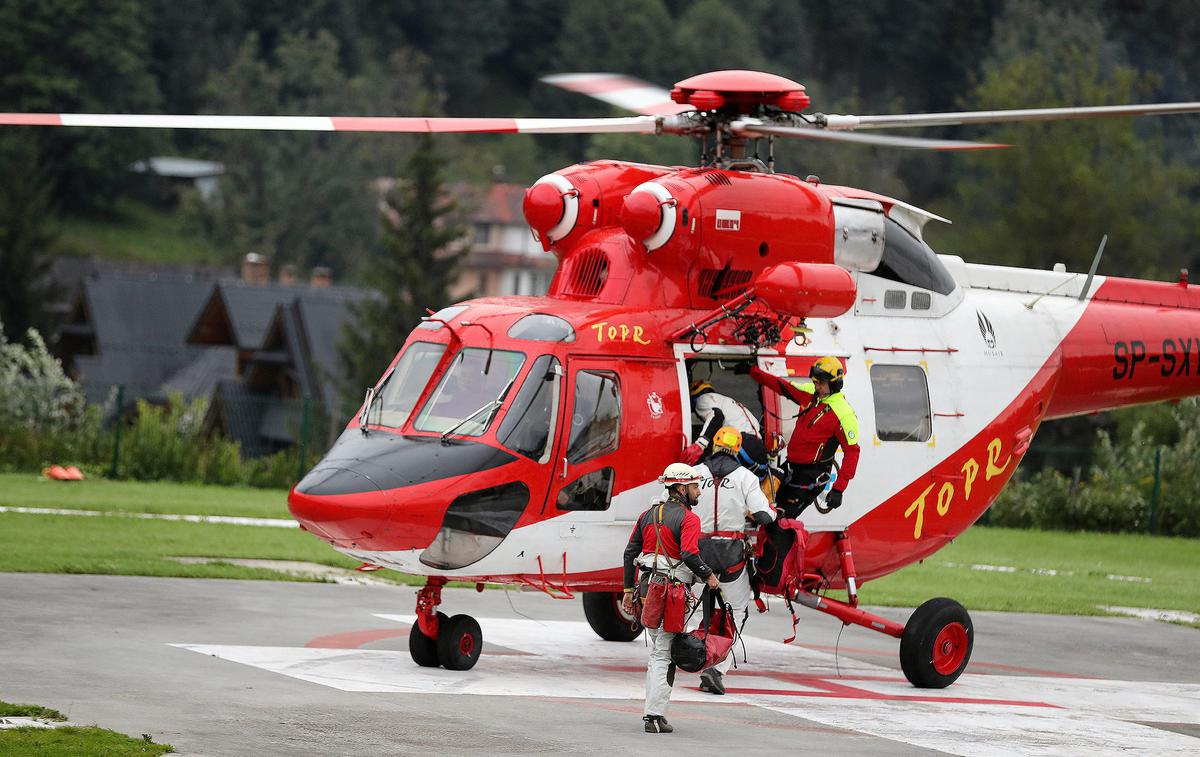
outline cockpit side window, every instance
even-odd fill
[[[601,456],[617,449],[620,429],[620,396],[617,376],[611,372],[583,370],[576,373],[574,406],[570,418],[570,432],[567,455],[568,463],[576,464]]]
[[[368,414],[368,423],[398,429],[404,425],[446,349],[446,344],[426,342],[411,343],[379,389],[379,398],[373,403],[372,412]]]
[[[555,409],[557,405],[558,378],[561,374],[560,362],[552,355],[543,355],[535,360],[519,391],[516,395],[497,432],[497,440],[510,449],[534,460],[540,460],[546,453]]]
[[[936,254],[928,245],[915,237],[892,219],[885,217],[885,244],[882,259],[873,275],[947,295],[955,290],[955,281]]]

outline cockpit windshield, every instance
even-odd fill
[[[456,355],[434,392],[419,412],[413,425],[417,430],[468,436],[480,436],[486,431],[495,415],[506,392],[510,389],[525,360],[524,353],[480,348],[465,348]]]
[[[378,395],[367,417],[368,424],[377,425],[398,429],[404,425],[446,349],[446,344],[426,342],[413,342],[405,351],[378,391]]]

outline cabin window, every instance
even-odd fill
[[[392,371],[388,374],[378,392],[379,397],[373,405],[372,412],[368,414],[368,423],[393,428],[400,428],[405,424],[446,349],[446,345],[426,342],[415,342],[409,345]]]
[[[567,321],[556,316],[534,313],[521,318],[509,329],[508,334],[509,338],[551,342],[575,342],[575,331]]]
[[[885,217],[885,245],[881,262],[872,273],[876,276],[947,295],[955,290],[954,279],[933,250],[925,243],[915,237],[892,219]]]
[[[432,395],[417,415],[414,426],[418,430],[479,437],[486,431],[499,409],[501,402],[510,390],[525,360],[524,353],[480,348],[465,348],[457,354]]]
[[[907,293],[903,290],[886,290],[884,298],[884,309],[905,309],[907,302]]]
[[[561,490],[557,498],[557,506],[560,511],[600,511],[607,510],[610,503],[615,471],[611,466],[585,474]]]
[[[877,438],[881,441],[909,441],[924,442],[930,439],[932,432],[931,413],[926,375],[921,366],[872,364],[870,373],[874,402]]]
[[[447,510],[440,529],[429,546],[418,557],[422,564],[441,570],[453,570],[471,565],[491,553],[503,540],[513,528],[529,502],[529,489],[524,483],[514,482],[462,495],[455,499]]]
[[[499,427],[496,440],[510,449],[534,460],[540,460],[547,454],[552,420],[558,407],[559,379],[562,371],[558,360],[554,356],[544,355],[537,358]]]
[[[578,371],[575,378],[575,397],[570,419],[570,430],[567,457],[569,463],[578,464],[616,450],[618,446],[620,419],[620,400],[618,380],[615,374],[605,371],[589,371]]]

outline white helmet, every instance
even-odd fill
[[[703,478],[692,466],[685,463],[678,462],[668,465],[658,480],[666,487],[678,484],[686,484],[703,482]]]

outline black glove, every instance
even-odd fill
[[[835,509],[841,506],[843,498],[843,491],[831,490],[826,496],[824,507],[829,510]]]
[[[753,364],[751,361],[737,361],[733,367],[733,373],[736,375],[748,375]]]

